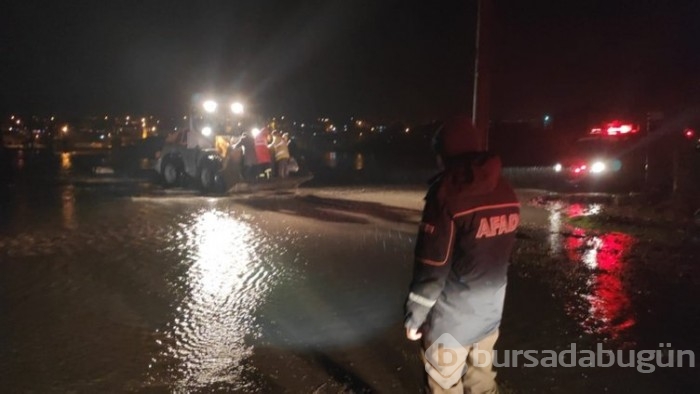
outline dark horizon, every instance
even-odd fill
[[[122,2],[118,4],[89,2],[53,3],[15,1],[5,6],[1,30],[6,43],[0,72],[4,93],[0,102],[0,112],[54,114],[66,116],[134,113],[173,117],[184,113],[190,96],[196,92],[239,93],[268,115],[285,115],[298,118],[359,116],[374,119],[400,119],[423,121],[471,111],[476,2],[448,2],[438,7],[426,3],[293,1],[287,2],[215,2],[204,4],[181,1]],[[670,6],[656,2],[598,1],[569,4],[549,0],[526,4],[510,1],[496,3],[494,45],[492,119],[535,118],[546,113],[560,118],[593,113],[625,114],[692,106],[700,103],[700,27],[694,22],[700,14],[700,5],[681,0]]]

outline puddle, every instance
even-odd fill
[[[567,223],[567,218],[594,215],[602,212],[603,206],[595,203],[587,204],[576,203],[570,204],[559,201],[546,205],[549,212],[549,247],[551,252],[561,254],[571,266],[572,280],[568,285],[572,287],[566,298],[566,311],[585,332],[596,336],[601,340],[623,347],[629,347],[635,344],[630,333],[637,320],[630,302],[630,292],[623,280],[629,268],[627,256],[637,241],[630,235],[618,232],[597,233]]]

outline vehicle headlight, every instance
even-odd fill
[[[216,101],[212,100],[207,100],[202,104],[205,111],[209,113],[211,113],[215,112],[218,106],[218,104]]]
[[[561,172],[563,168],[562,165],[563,164],[558,163],[556,164],[555,164],[553,168],[555,172]]]
[[[202,128],[201,132],[203,136],[207,137],[211,136],[212,132],[212,128],[208,126]]]
[[[590,172],[593,173],[601,173],[605,171],[606,169],[606,164],[603,162],[597,161],[599,162],[594,162],[591,166]]]
[[[243,114],[244,110],[244,109],[243,105],[239,102],[235,102],[231,104],[231,110],[234,114],[239,115]]]

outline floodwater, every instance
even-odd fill
[[[362,188],[313,188],[210,198],[183,191],[167,192],[145,182],[124,182],[102,178],[98,181],[18,185],[3,202],[0,219],[0,295],[3,317],[0,323],[0,382],[8,392],[219,391],[268,392],[418,392],[423,382],[417,344],[405,341],[402,326],[403,303],[411,273],[413,244],[421,207],[422,187]],[[655,291],[648,273],[634,271],[637,237],[621,232],[592,231],[570,225],[567,217],[591,215],[607,207],[602,203],[572,203],[556,200],[541,206],[527,203],[534,192],[522,192],[523,224],[511,274],[499,349],[566,349],[572,341],[586,348],[599,341],[612,349],[648,348],[654,341],[689,347],[697,345],[695,308],[664,310],[668,299]],[[499,377],[508,392],[684,392],[697,386],[688,368],[642,375],[633,369],[569,368],[520,368],[500,368]],[[630,275],[646,280],[644,290],[630,286]]]
[[[550,233],[549,242],[550,250],[555,253],[561,250],[570,264],[577,264],[589,273],[583,286],[573,294],[573,298],[567,302],[567,311],[588,334],[596,334],[607,342],[614,342],[618,345],[624,345],[625,338],[629,337],[628,332],[635,324],[635,316],[631,310],[629,293],[622,282],[622,276],[630,263],[626,257],[632,250],[636,240],[633,236],[621,232],[589,233],[584,229],[563,222],[562,216],[569,218],[599,214],[603,206],[597,203],[584,205],[579,203],[568,204],[557,202],[549,206]]]
[[[208,198],[190,195],[134,193],[121,187],[100,184],[93,186],[64,185],[25,199],[15,199],[4,214],[0,237],[0,278],[3,309],[0,381],[15,391],[75,390],[79,391],[216,388],[271,391],[281,387],[304,392],[323,387],[373,387],[374,383],[352,378],[343,361],[335,361],[348,349],[358,349],[387,335],[387,331],[400,342],[401,307],[409,273],[416,210],[368,202],[353,203],[331,196],[283,194],[256,195],[237,198]],[[407,364],[401,351],[394,355],[394,367],[385,366],[383,344],[366,350],[367,368],[389,368],[394,372]],[[375,383],[382,387],[403,387],[400,375],[384,374]]]

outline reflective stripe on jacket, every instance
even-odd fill
[[[275,137],[271,145],[272,149],[274,153],[275,160],[278,161],[290,158],[290,154],[287,143],[283,138],[279,137]]]

